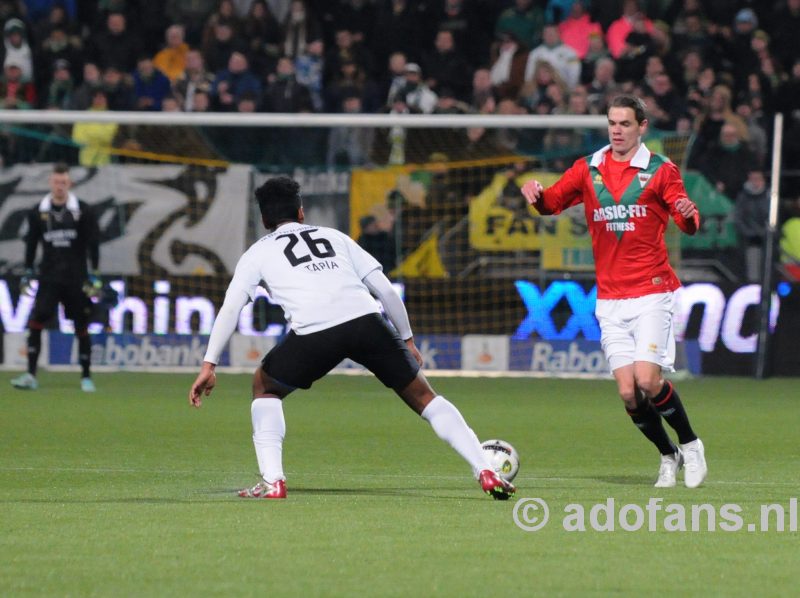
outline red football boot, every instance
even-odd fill
[[[500,476],[490,469],[487,469],[480,472],[479,482],[484,492],[490,495],[496,500],[507,500],[513,496],[516,490],[515,486],[509,482],[503,480]]]
[[[238,492],[238,496],[244,498],[282,499],[287,498],[287,492],[285,480],[278,480],[274,483],[270,483],[263,480],[250,488],[246,488]]]

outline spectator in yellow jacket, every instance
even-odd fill
[[[80,122],[73,125],[72,140],[81,146],[79,153],[79,163],[83,166],[100,166],[110,163],[111,159],[110,149],[118,130],[118,125],[114,123],[88,122]],[[88,110],[103,111],[107,110],[107,98],[105,92],[100,89],[93,93],[91,106]]]
[[[171,26],[165,32],[166,46],[156,54],[153,60],[154,66],[168,77],[172,83],[182,75],[186,66],[186,56],[189,51],[189,47],[184,41],[185,31],[183,25],[176,24]]]

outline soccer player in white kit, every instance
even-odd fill
[[[601,331],[601,343],[618,387],[619,393],[633,422],[661,452],[661,463],[655,487],[675,487],[678,470],[685,465],[684,480],[686,487],[695,488],[704,481],[707,471],[703,443],[695,434],[674,385],[663,378],[662,371],[674,371],[675,345],[672,321],[675,291],[681,284],[669,263],[664,235],[670,216],[686,234],[695,234],[700,224],[698,209],[688,197],[677,167],[666,158],[650,152],[641,142],[647,123],[644,103],[635,96],[623,95],[612,99],[608,112],[609,145],[575,162],[554,185],[545,190],[535,179],[522,186],[522,193],[540,214],[557,214],[569,207],[582,203],[591,235],[598,287],[596,313]],[[677,432],[680,447],[676,447],[664,429],[662,418]]]
[[[285,499],[287,492],[282,463],[282,445],[286,429],[281,400],[297,388],[307,389],[347,357],[363,365],[400,396],[409,407],[428,421],[437,435],[448,443],[468,462],[483,491],[500,501],[513,497],[515,486],[499,477],[489,465],[478,439],[455,406],[433,390],[420,369],[422,358],[415,344],[404,304],[376,260],[340,230],[305,225],[298,183],[287,177],[276,177],[265,182],[256,192],[264,226],[271,232],[252,245],[240,259],[212,329],[202,368],[189,392],[189,404],[200,408],[203,394],[209,395],[216,383],[215,368],[226,343],[235,329],[241,309],[255,297],[256,287],[263,282],[273,301],[281,305],[292,330],[264,358],[253,379],[253,398],[251,409],[253,440],[261,478],[256,485],[238,492],[241,498]],[[373,295],[380,300],[394,329],[383,319]]]

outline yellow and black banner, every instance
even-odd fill
[[[531,172],[512,178],[502,172],[495,175],[491,183],[469,204],[469,234],[470,244],[474,249],[487,252],[536,251],[541,252],[542,268],[560,270],[593,270],[591,242],[582,206],[576,206],[564,211],[560,216],[542,216],[526,202],[519,189],[526,181],[536,178],[546,187],[554,183],[559,175],[555,173]]]

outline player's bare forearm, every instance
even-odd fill
[[[542,198],[543,192],[543,187],[538,180],[531,180],[524,184],[521,189],[522,193],[529,205],[531,205],[538,208],[540,199]]]
[[[192,407],[199,408],[202,404],[202,395],[209,396],[216,384],[215,364],[208,362],[203,362],[200,372],[192,385],[189,395],[189,402]]]

